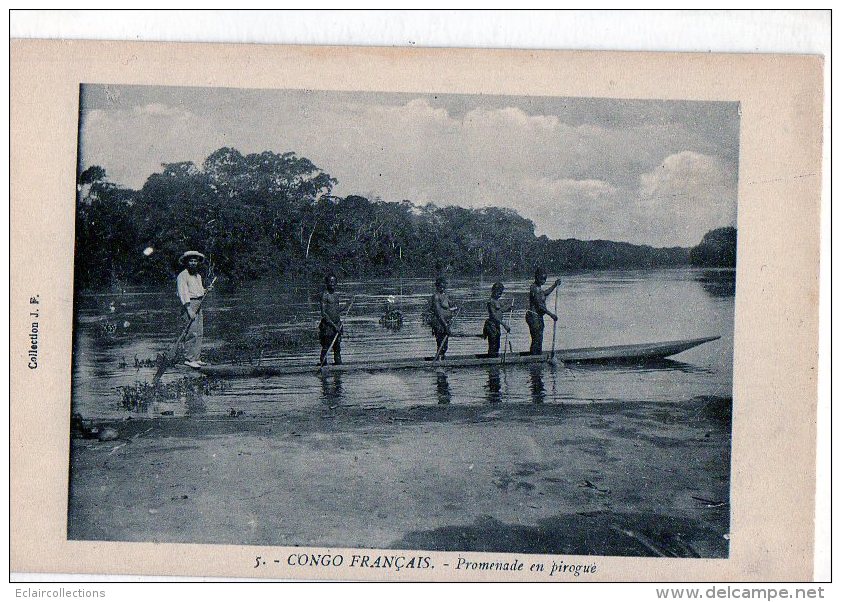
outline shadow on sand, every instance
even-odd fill
[[[506,524],[490,516],[479,517],[472,525],[442,527],[433,530],[410,532],[389,547],[394,548],[450,551],[509,552],[536,554],[563,554],[576,555],[727,558],[729,553],[728,539],[723,538],[728,529],[729,513],[726,507],[704,510],[705,525],[699,520],[653,514],[642,514],[603,512],[598,511],[559,515],[542,520],[535,526]],[[722,526],[719,530],[709,527],[711,523]]]

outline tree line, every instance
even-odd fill
[[[230,282],[281,277],[295,279],[314,277],[329,269],[341,277],[431,277],[438,273],[495,278],[529,275],[537,264],[553,272],[576,269],[673,267],[690,264],[690,248],[659,248],[608,241],[554,240],[535,235],[535,225],[512,209],[493,207],[472,209],[455,206],[417,205],[409,201],[390,202],[353,195],[340,197],[331,194],[338,181],[307,159],[290,152],[280,154],[269,151],[245,155],[232,148],[222,148],[209,155],[200,166],[190,162],[163,164],[161,171],[150,175],[139,191],[111,182],[102,166],[91,166],[78,175],[77,189],[76,240],[76,284],[81,289],[116,283],[139,284],[169,280],[178,268],[177,259],[185,249],[201,250]],[[698,261],[712,261],[706,255]]]
[[[725,227],[712,230],[705,234],[700,244],[690,250],[689,258],[691,265],[702,267],[726,267],[735,268],[736,264],[737,236],[737,230],[733,227]]]

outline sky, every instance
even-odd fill
[[[537,234],[553,238],[604,239],[656,246],[694,246],[712,228],[736,225],[739,119],[737,103],[474,95],[421,94],[96,85],[83,85],[80,112],[80,166],[102,165],[113,183],[137,189],[165,163],[192,161],[199,165],[214,151],[227,145],[245,154],[265,151],[292,152],[305,157],[339,181],[332,194],[467,207],[511,207],[535,223]]]

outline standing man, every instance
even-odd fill
[[[501,337],[501,332],[503,328],[510,333],[510,327],[504,320],[504,315],[501,302],[500,300],[505,288],[501,282],[497,282],[493,284],[491,291],[491,296],[487,303],[488,315],[483,328],[483,335],[488,339],[488,357],[498,357]]]
[[[530,286],[529,295],[529,308],[526,313],[526,319],[529,329],[531,337],[530,354],[541,354],[542,350],[544,327],[544,315],[549,315],[555,322],[559,318],[546,307],[546,297],[551,294],[560,283],[561,279],[556,279],[555,283],[549,288],[544,291],[541,287],[546,282],[547,274],[543,268],[537,268],[535,272],[535,282]]]
[[[184,342],[185,365],[195,369],[207,364],[200,359],[203,336],[203,311],[200,307],[200,303],[206,292],[203,285],[202,276],[198,271],[200,263],[204,263],[205,257],[202,253],[195,251],[187,251],[180,258],[180,263],[186,267],[177,275],[177,292],[182,306],[181,321],[188,326]]]
[[[334,364],[338,365],[342,363],[341,356],[341,343],[343,324],[341,319],[339,295],[336,291],[337,279],[335,275],[331,273],[325,277],[325,288],[320,297],[320,304],[321,320],[319,324],[319,337],[321,345],[320,366],[324,366],[331,344],[333,344]]]
[[[432,298],[432,313],[430,323],[432,330],[436,340],[436,359],[444,359],[448,346],[447,342],[452,333],[450,328],[453,317],[458,308],[453,306],[446,292],[447,285],[447,281],[445,277],[439,276],[435,282],[436,291]]]

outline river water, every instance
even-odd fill
[[[707,395],[731,397],[735,273],[731,270],[674,269],[629,271],[590,271],[563,275],[558,297],[557,348],[645,343],[717,335],[721,338],[664,361],[639,366],[525,365],[449,369],[443,372],[416,370],[371,373],[309,374],[212,382],[183,367],[170,368],[162,380],[172,394],[153,403],[136,404],[131,396],[155,375],[149,360],[169,348],[179,332],[174,281],[171,287],[150,287],[78,296],[73,359],[73,410],[88,418],[125,418],[129,416],[220,415],[241,412],[250,416],[319,411],[331,406],[390,407],[436,404],[546,404],[649,401],[672,403]],[[317,337],[318,307],[311,290],[280,283],[217,287],[205,303],[205,349],[222,360],[268,364],[317,364],[319,347]],[[431,280],[388,280],[339,282],[339,292],[346,301],[353,301],[342,346],[344,361],[435,355],[435,341],[420,316],[433,289]],[[481,333],[491,282],[452,278],[449,293],[461,310],[452,329],[461,335],[450,340],[449,355],[486,351],[486,341],[471,335]],[[510,341],[514,351],[528,350],[529,338],[524,316],[530,280],[509,281],[502,301],[515,300]],[[379,322],[388,298],[404,317],[400,329],[387,328]],[[544,349],[551,348],[552,322],[547,317]],[[546,303],[553,307],[554,295]]]

